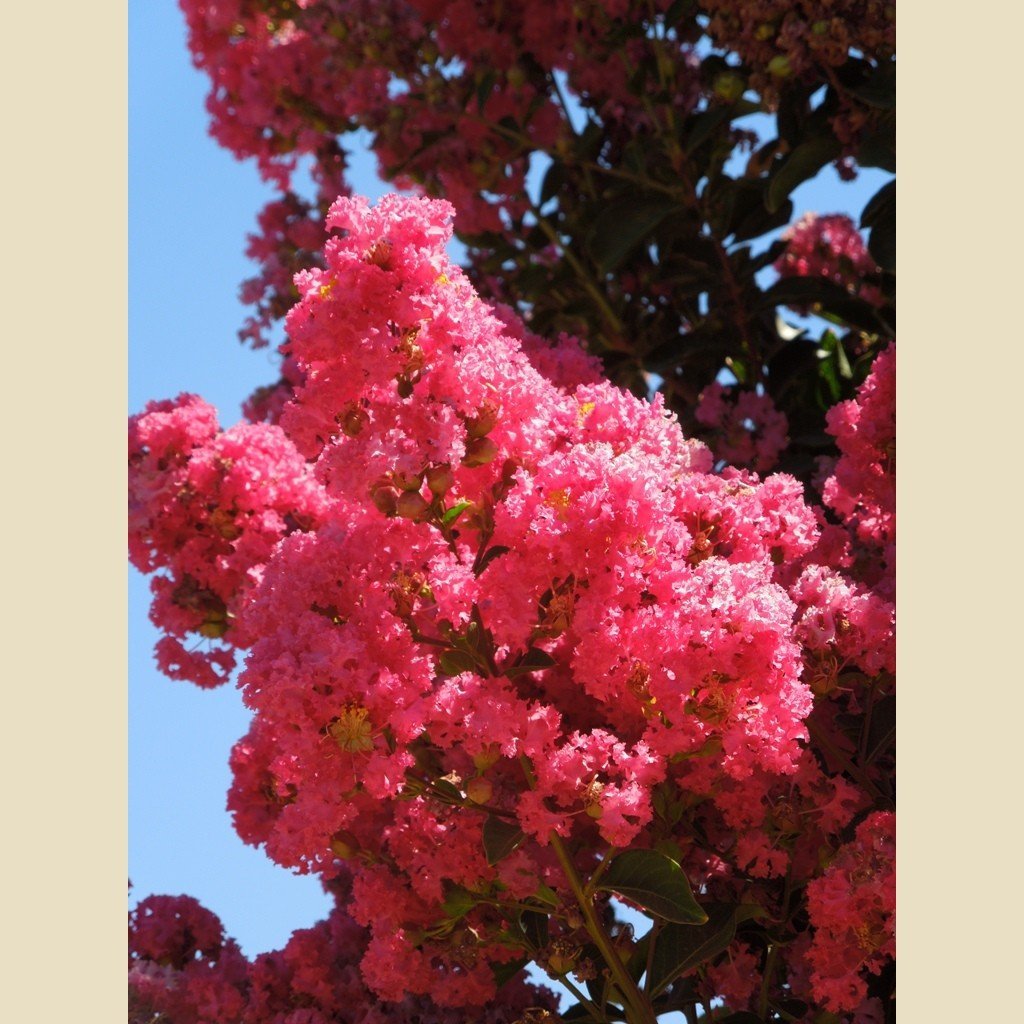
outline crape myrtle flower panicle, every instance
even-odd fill
[[[785,415],[776,408],[770,396],[749,390],[729,388],[716,381],[704,388],[699,397],[695,417],[700,424],[710,429],[711,435],[709,441],[717,458],[732,466],[749,468],[763,474],[773,468],[789,440],[787,434],[788,424]]]
[[[813,993],[827,1009],[839,1013],[856,1009],[867,996],[866,973],[877,974],[895,955],[895,915],[896,893],[895,858],[895,813],[877,812],[868,817],[857,827],[853,840],[839,850],[822,875],[808,882],[808,909],[813,935],[806,957],[811,969],[810,982]]]
[[[835,438],[840,453],[823,488],[823,499],[854,532],[858,542],[882,553],[890,562],[895,538],[896,488],[896,349],[894,341],[873,362],[870,373],[854,399],[835,405],[827,415],[828,430]]]
[[[261,565],[266,562],[278,540],[292,530],[311,528],[322,516],[329,502],[293,445],[276,426],[245,424],[221,432],[213,408],[194,395],[181,395],[173,401],[151,402],[143,412],[129,419],[129,551],[132,563],[141,571],[153,573],[151,618],[165,633],[157,648],[157,660],[165,674],[213,687],[225,681],[234,662],[234,648],[248,646],[243,617],[245,601]]]
[[[219,918],[190,897],[151,896],[139,904],[129,920],[129,972],[130,1012],[138,1022],[153,1020],[153,1014],[177,1024],[465,1024],[465,1014],[437,1006],[428,999],[401,994],[393,1001],[382,1002],[363,980],[358,964],[367,942],[366,931],[348,914],[339,898],[348,898],[348,878],[343,871],[333,884],[339,901],[328,917],[309,928],[297,930],[282,949],[245,958],[232,938],[226,938]],[[486,1008],[476,1012],[473,1019],[481,1024],[514,1024],[530,1006],[554,1010],[557,1004],[552,992],[521,980],[512,980]]]
[[[843,214],[819,215],[815,213],[807,213],[784,232],[782,238],[787,244],[785,250],[773,265],[780,277],[808,277],[825,279],[841,287],[872,305],[883,305],[883,297],[879,288],[865,279],[878,275],[881,271],[868,251],[863,239],[851,218]],[[797,311],[806,313],[806,308]]]
[[[542,375],[523,351],[526,330],[488,308],[445,254],[452,211],[447,203],[391,196],[372,208],[363,200],[342,198],[332,207],[322,267],[298,275],[301,302],[288,314],[289,351],[301,378],[279,424],[311,463],[332,504],[313,528],[283,537],[254,582],[245,617],[252,648],[240,685],[255,716],[251,735],[235,748],[231,806],[239,832],[283,864],[332,876],[343,857],[355,870],[353,914],[372,929],[363,972],[382,996],[396,997],[398,983],[448,1005],[477,1006],[495,991],[489,964],[515,956],[500,939],[501,919],[480,902],[449,931],[437,927],[451,885],[495,899],[503,892],[530,897],[541,883],[567,895],[566,882],[549,847],[551,833],[621,846],[644,842],[653,818],[652,790],[662,783],[729,800],[729,780],[797,773],[812,695],[803,683],[786,572],[815,547],[820,529],[795,480],[733,471],[714,475],[709,450],[684,436],[662,405],[587,378],[591,368],[581,354],[554,361],[561,386]],[[483,857],[483,814],[470,808],[483,805],[519,823],[529,841],[494,866]]]
[[[446,202],[388,196],[376,206],[344,196],[331,207],[321,265],[296,276],[299,301],[287,316],[288,388],[276,400],[277,425],[250,422],[221,433],[212,410],[192,395],[152,406],[131,422],[133,555],[141,569],[158,572],[156,619],[172,642],[223,621],[223,652],[249,649],[240,682],[253,724],[232,751],[229,805],[238,834],[281,864],[336,884],[352,875],[349,915],[362,928],[361,981],[386,1001],[425,997],[457,1014],[488,1003],[497,991],[493,968],[524,955],[509,938],[505,901],[574,899],[551,837],[561,837],[586,877],[599,849],[672,845],[689,877],[714,900],[767,900],[774,880],[821,877],[820,850],[838,849],[854,816],[870,809],[863,790],[820,766],[807,745],[811,708],[826,718],[845,705],[812,669],[826,663],[870,674],[892,670],[891,592],[859,567],[858,545],[890,541],[884,520],[888,412],[885,353],[856,399],[830,420],[842,452],[825,491],[840,524],[807,505],[797,479],[716,465],[708,447],[684,436],[658,396],[647,402],[598,378],[594,363],[574,338],[551,345],[533,336],[508,308],[490,309],[446,254],[453,210]],[[741,943],[704,978],[739,1006],[748,996],[740,979],[751,952]],[[492,863],[485,854],[484,826],[495,819],[522,832],[515,849]],[[704,841],[673,827],[685,813]],[[556,937],[570,949],[575,939],[568,923]]]

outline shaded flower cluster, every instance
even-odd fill
[[[810,277],[828,280],[873,305],[881,305],[882,295],[877,286],[866,281],[879,273],[879,268],[867,250],[862,237],[849,217],[842,214],[820,215],[808,213],[783,233],[786,249],[773,266],[781,277]]]
[[[140,902],[129,918],[129,1024],[147,1024],[154,1020],[185,1024],[464,1024],[466,1018],[458,1011],[444,1010],[425,998],[404,997],[392,1002],[381,1002],[360,977],[358,961],[366,942],[366,933],[338,904],[327,918],[310,928],[297,930],[282,949],[246,959],[235,941],[225,936],[220,920],[191,897],[152,896]],[[473,1018],[481,1024],[515,1024],[529,1009],[555,1009],[552,993],[519,980],[507,984],[491,1005]],[[341,895],[348,888],[345,875],[332,886]]]

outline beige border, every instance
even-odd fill
[[[1018,129],[1023,16],[1017,4],[942,5],[916,1],[901,8],[900,261],[904,338],[898,369],[901,474],[899,487],[900,741],[902,774],[898,885],[900,1008],[905,1024],[1022,1020],[1020,854],[1024,734],[1024,674],[1014,642],[1022,634],[1020,478],[1024,369],[1020,336],[1022,223]]]
[[[117,1021],[124,1014],[125,778],[124,420],[126,325],[126,4],[18,4],[5,11],[3,76],[6,197],[2,277],[8,313],[3,422],[6,447],[3,516],[11,573],[4,580],[4,840],[6,966],[2,1016],[23,1021]],[[903,797],[900,819],[900,1008],[908,1024],[1009,1021],[1020,1015],[1019,830],[1023,689],[1015,640],[1021,633],[1020,454],[1024,379],[1020,319],[1022,223],[1017,101],[1023,15],[1013,5],[935,5],[917,1],[902,8],[901,262],[906,345],[900,354],[902,699],[900,709]]]
[[[124,431],[126,383],[126,4],[57,2],[4,6],[2,58],[4,210],[1,277],[5,307],[3,387],[3,623],[2,858],[4,951],[0,1017],[9,1021],[111,1022],[124,1019],[126,858],[125,795],[126,660]]]

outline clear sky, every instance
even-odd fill
[[[206,79],[190,65],[182,16],[172,0],[129,0],[129,412],[138,412],[148,400],[171,397],[184,390],[200,394],[219,409],[224,427],[238,421],[240,404],[255,387],[277,379],[272,353],[244,348],[235,337],[245,313],[237,298],[238,284],[254,270],[243,254],[245,235],[254,229],[256,213],[271,195],[250,164],[241,164],[206,135]],[[129,860],[133,901],[153,893],[192,894],[217,913],[248,955],[282,946],[295,928],[307,927],[323,916],[329,905],[316,879],[292,875],[235,837],[225,806],[230,746],[247,730],[248,713],[231,685],[211,692],[164,678],[154,667],[151,650],[158,637],[148,620],[148,582],[129,569]],[[856,220],[866,201],[889,176],[869,171],[847,186],[830,171],[795,192],[796,212],[850,212]],[[372,157],[356,158],[352,180],[356,190],[375,199],[388,189],[374,177]]]

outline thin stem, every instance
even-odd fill
[[[758,1005],[758,1015],[762,1020],[766,1017],[768,1005],[768,993],[772,975],[774,971],[778,950],[778,946],[774,945],[769,946],[761,987]]]
[[[586,895],[581,881],[566,847],[560,836],[552,830],[550,841],[579,906],[584,916],[586,928],[612,973],[617,986],[628,1006],[635,1014],[635,1024],[657,1024],[652,1009],[631,978],[596,914],[590,898]]]
[[[573,983],[569,979],[568,974],[559,975],[560,981],[577,999],[588,1011],[594,1019],[602,1024],[609,1024],[607,1015],[594,1003]]]
[[[649,937],[644,983],[644,993],[647,994],[651,992],[652,968],[656,942],[662,926],[662,922],[656,919],[653,923]]]
[[[657,1024],[652,1008],[631,978],[595,912],[591,898],[586,892],[565,843],[556,831],[551,831],[549,840],[584,918],[586,928],[611,972],[627,1006],[636,1015],[629,1024]],[[528,758],[521,754],[519,760],[531,791],[536,788],[536,778]]]
[[[551,241],[558,247],[563,257],[577,275],[586,290],[591,296],[607,321],[617,335],[621,335],[623,330],[622,322],[610,307],[605,297],[594,283],[589,273],[566,246],[556,231],[542,215],[537,207],[531,204],[531,209],[538,224]]]

